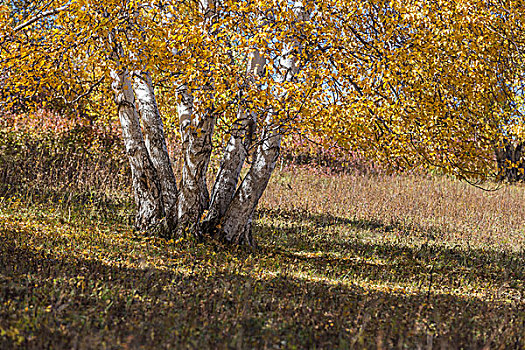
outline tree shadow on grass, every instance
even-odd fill
[[[354,219],[338,217],[328,213],[314,214],[302,209],[294,210],[288,210],[264,208],[257,211],[258,218],[265,217],[278,218],[311,224],[317,228],[327,228],[335,226],[347,226],[352,229],[365,231],[388,232],[396,231],[401,233],[412,234],[416,231],[430,239],[432,239],[447,232],[439,228],[431,226],[424,227],[413,227],[414,225],[409,226],[395,221],[386,223],[376,219]]]
[[[403,347],[414,348],[435,346],[461,348],[478,348],[487,345],[515,348],[525,345],[522,330],[525,314],[509,304],[485,302],[478,299],[448,295],[432,295],[431,304],[427,292],[408,295],[378,288],[336,283],[262,269],[256,270],[249,259],[239,259],[237,273],[212,262],[208,267],[179,269],[147,267],[143,269],[126,267],[117,262],[103,263],[95,256],[85,259],[72,255],[64,257],[20,247],[15,233],[4,233],[0,245],[0,326],[0,348],[43,348],[328,348],[350,348]],[[194,266],[204,266],[205,262],[196,258]]]
[[[341,238],[324,228],[332,226],[348,226],[351,230],[364,231],[375,231],[379,234],[395,229],[408,237],[414,234],[406,230],[402,225],[382,223],[378,221],[353,220],[335,217],[329,214],[312,214],[300,211],[292,212],[265,210],[263,215],[274,216],[300,223],[290,227],[276,227],[265,224],[258,224],[258,232],[264,245],[263,252],[282,255],[291,263],[302,260],[310,269],[320,273],[328,273],[334,278],[356,277],[379,282],[397,282],[416,281],[419,285],[427,283],[431,275],[436,279],[435,283],[457,288],[466,282],[476,285],[484,285],[488,283],[511,289],[515,293],[525,298],[525,250],[518,252],[494,251],[470,247],[448,246],[431,241],[416,245],[409,246],[405,243],[379,239],[369,240],[360,240],[356,235],[352,238]],[[324,223],[323,228],[315,227],[315,223]]]

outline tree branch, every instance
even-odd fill
[[[54,15],[62,11],[66,10],[69,6],[70,5],[63,5],[65,6],[58,7],[58,8],[43,12],[36,16],[30,19],[14,28],[14,32],[17,32],[21,30],[39,20],[46,17]]]

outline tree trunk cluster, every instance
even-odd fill
[[[167,149],[162,120],[156,100],[151,76],[148,71],[129,71],[119,65],[119,70],[112,73],[114,92],[125,145],[132,172],[132,181],[137,211],[135,226],[140,231],[159,232],[166,236],[196,235],[213,235],[229,243],[254,246],[251,225],[256,207],[268,183],[280,153],[282,134],[280,125],[272,121],[276,113],[271,110],[264,113],[249,110],[240,98],[238,115],[230,129],[230,138],[223,152],[223,158],[210,195],[208,189],[206,176],[213,147],[212,138],[216,117],[213,107],[196,113],[194,97],[189,86],[183,82],[176,90],[179,101],[178,110],[180,131],[182,142],[182,177],[177,184]],[[290,44],[285,47],[279,63],[281,72],[278,81],[291,82],[299,70],[294,53],[300,48]],[[256,49],[251,54],[246,69],[246,78],[253,83],[257,75],[263,76],[267,60]],[[301,2],[296,2],[293,8],[297,18],[303,19],[304,7]],[[206,18],[213,18],[212,2],[205,2],[203,12]],[[240,179],[241,171],[251,153],[252,160],[245,178]],[[255,134],[260,135],[260,140],[255,140]]]

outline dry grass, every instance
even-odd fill
[[[327,218],[331,221],[349,222],[356,226],[367,227],[380,232],[383,239],[407,239],[411,242],[460,245],[466,247],[511,251],[523,251],[525,242],[525,189],[524,185],[502,186],[498,191],[486,192],[461,181],[453,181],[444,177],[392,175],[365,176],[357,175],[325,175],[302,170],[298,173],[283,173],[275,175],[273,182],[263,198],[261,206],[273,210],[307,213]]]
[[[275,175],[261,204],[254,230],[260,247],[257,251],[233,250],[213,242],[170,241],[136,236],[128,225],[129,206],[116,194],[113,207],[108,209],[105,202],[30,202],[18,195],[0,200],[0,348],[276,348],[291,349],[314,348],[525,348],[525,242],[523,221],[525,206],[523,186],[509,186],[491,194],[445,178],[406,176],[328,176],[302,171],[284,171]]]
[[[125,188],[130,176],[121,138],[115,125],[106,126],[73,117],[64,117],[44,111],[40,111],[33,114],[12,116],[3,114],[0,119],[0,197],[23,196],[26,202],[34,196],[36,201],[48,200],[59,203],[84,203],[105,201]]]

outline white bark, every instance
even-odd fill
[[[282,136],[278,129],[272,130],[271,129],[263,133],[264,140],[258,148],[252,165],[248,173],[243,180],[222,220],[222,226],[223,236],[225,240],[232,243],[241,244],[254,245],[251,230],[252,219],[256,207],[266,187],[275,167],[280,151]]]
[[[239,244],[254,245],[251,229],[253,215],[260,199],[266,187],[275,167],[280,151],[282,135],[279,129],[278,125],[272,125],[273,116],[270,113],[267,117],[265,123],[268,127],[263,134],[263,141],[257,149],[252,166],[240,185],[229,207],[223,217],[221,231],[224,239],[229,242]],[[299,70],[294,51],[301,48],[298,44],[294,44],[286,45],[283,49],[283,54],[280,60],[281,74],[280,82],[291,82]],[[304,6],[301,1],[295,1],[293,10],[298,20],[303,20],[307,17]]]
[[[167,225],[170,231],[176,228],[177,222],[177,199],[178,193],[175,176],[172,168],[166,144],[163,124],[157,104],[150,75],[148,72],[136,72],[134,76],[134,82],[133,87],[138,103],[138,107],[142,122],[145,144],[151,160],[157,172],[161,189],[162,200],[165,212]]]
[[[115,93],[115,100],[118,107],[118,113],[122,129],[126,152],[128,156],[132,173],[132,182],[137,210],[135,225],[136,229],[143,231],[149,231],[153,229],[157,229],[162,222],[164,216],[164,212],[161,195],[161,188],[158,180],[156,171],[149,157],[143,137],[135,104],[135,98],[129,73],[125,68],[121,70],[112,72],[113,84],[112,86]]]
[[[254,116],[243,112],[231,129],[231,135],[223,154],[223,157],[220,168],[217,174],[211,196],[209,210],[204,221],[203,226],[204,230],[209,232],[213,231],[228,208],[235,193],[241,171],[251,145],[256,121]]]
[[[208,214],[205,219],[203,225],[204,230],[213,232],[228,208],[233,198],[238,182],[241,171],[251,145],[254,131],[256,126],[256,113],[245,110],[240,100],[240,109],[239,118],[231,128],[231,135],[223,154],[223,159],[219,170],[217,174],[212,192]],[[258,51],[254,51],[251,55],[247,69],[247,79],[249,83],[253,83],[256,75],[260,76],[263,74],[266,60]]]
[[[182,101],[178,107],[183,156],[184,160],[178,202],[178,228],[179,234],[191,233],[200,236],[200,223],[203,212],[209,207],[209,194],[207,186],[206,174],[212,150],[212,135],[215,123],[212,107],[200,113],[195,113],[193,103],[194,97],[187,85],[182,85],[177,91]],[[216,11],[215,0],[199,0],[200,11],[205,19],[203,25],[206,26],[210,24]],[[207,89],[203,85],[201,89]]]
[[[215,121],[214,117],[207,113],[200,115],[193,113],[193,98],[185,85],[179,91],[182,101],[178,108],[179,114],[183,156],[184,161],[178,201],[178,220],[179,230],[182,234],[187,231],[195,233],[203,213],[209,204],[209,194],[206,181],[206,174],[212,149],[212,142],[211,138],[213,131]]]

